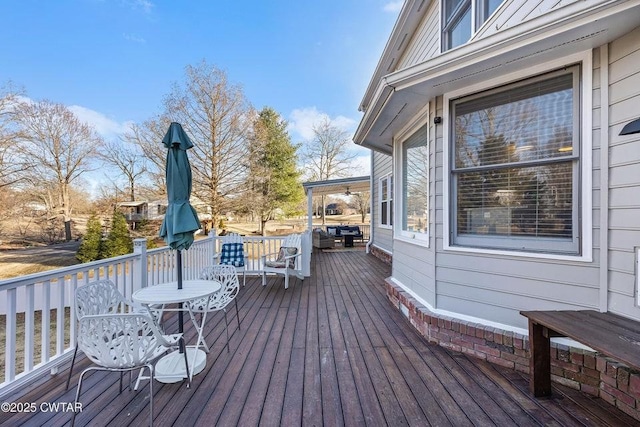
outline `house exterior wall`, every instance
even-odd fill
[[[415,34],[410,40],[404,53],[393,70],[403,69],[415,64],[423,62],[439,54],[440,52],[440,40],[438,32],[432,29],[439,29],[439,0],[432,1]]]
[[[479,30],[474,37],[474,39],[482,38],[497,32],[527,21],[542,15],[577,2],[579,0],[539,0],[531,1],[507,0],[498,8],[494,14]]]
[[[480,250],[454,251],[445,248],[444,224],[450,211],[445,208],[445,175],[449,169],[444,166],[449,160],[445,158],[443,125],[433,125],[432,116],[444,116],[444,97],[439,97],[431,102],[435,107],[431,113],[429,141],[435,157],[432,174],[432,210],[435,221],[431,231],[435,238],[434,245],[426,248],[394,240],[394,251],[393,278],[433,308],[522,329],[527,329],[527,320],[518,313],[522,310],[591,309],[598,310],[600,306],[599,251],[599,222],[594,220],[591,232],[594,237],[592,248],[592,261],[543,258],[518,254],[510,255],[487,253]],[[598,186],[600,173],[599,122],[594,120],[592,152],[593,159],[591,172],[594,177],[592,216],[599,219],[599,190]],[[592,117],[599,117],[600,77],[598,61],[594,61],[592,69],[582,71],[594,75],[591,95],[593,102]],[[594,50],[592,55],[599,59],[599,50]]]
[[[443,116],[443,96],[431,101],[429,141],[433,156],[431,200],[432,205],[431,238],[429,247],[417,245],[395,238],[393,245],[393,279],[413,292],[416,296],[436,309],[465,315],[526,330],[527,320],[518,314],[520,310],[603,309],[640,320],[640,313],[636,301],[635,247],[640,246],[640,203],[640,176],[637,172],[640,161],[638,138],[619,139],[617,135],[624,124],[640,115],[640,30],[636,30],[604,48],[592,50],[592,69],[582,71],[592,75],[591,97],[592,101],[591,157],[592,195],[591,260],[557,259],[486,253],[479,251],[462,252],[446,250],[444,246],[444,222],[449,211],[444,206],[444,180],[445,168],[443,126],[433,126],[433,116]],[[603,78],[611,97],[609,124],[610,152],[610,169],[603,172],[601,164],[601,87]],[[601,233],[601,173],[609,175],[609,233]],[[602,50],[609,52],[608,69],[602,75],[600,60]],[[606,255],[600,253],[603,243],[608,250]],[[396,195],[400,194],[398,188],[400,180],[396,180]],[[608,285],[602,282],[602,277],[608,277]],[[601,275],[601,267],[609,273]]]
[[[609,282],[608,293],[609,309],[613,312],[640,320],[640,310],[637,303],[636,274],[636,248],[640,246],[640,134],[624,136],[618,135],[625,124],[640,117],[640,26],[633,31],[610,44],[608,48],[608,71],[609,119],[608,134],[610,139],[608,157],[609,226],[608,241],[608,275]]]
[[[384,81],[398,91],[425,93],[424,106],[428,105],[429,179],[429,237],[427,242],[418,243],[402,237],[396,204],[392,275],[386,281],[388,296],[427,339],[446,347],[524,371],[529,369],[529,349],[526,319],[518,313],[523,310],[592,310],[607,311],[640,321],[638,298],[638,253],[640,246],[640,135],[619,136],[622,126],[640,117],[640,26],[630,31],[637,22],[638,2],[605,2],[601,0],[534,1],[506,0],[471,40],[492,36],[508,46],[512,36],[523,28],[527,43],[538,37],[545,42],[539,50],[529,50],[531,57],[540,54],[541,60],[516,67],[519,57],[511,59],[513,68],[507,71],[487,58],[478,65],[478,77],[485,69],[493,71],[473,80],[471,74],[456,76],[456,67],[441,64],[473,53],[467,45],[439,55],[439,2],[432,2],[395,69]],[[580,117],[580,174],[571,182],[580,184],[580,200],[571,206],[580,206],[580,254],[554,254],[547,250],[524,252],[467,246],[450,235],[451,196],[449,101],[571,66],[580,62],[580,112],[572,117]],[[553,380],[601,397],[640,420],[640,376],[619,364],[565,342],[555,344],[552,350]],[[380,91],[382,113],[374,109],[376,119],[384,114],[386,129],[393,129],[395,187],[396,201],[401,194],[402,152],[399,148],[407,128],[423,114],[422,100],[405,96]],[[617,8],[614,24],[621,23],[620,31],[598,42],[599,48],[590,44],[555,55],[541,54],[582,39],[567,30],[567,37],[551,47],[562,28],[544,32],[545,25],[569,22],[574,15],[580,15],[580,29],[598,34],[614,28],[592,30],[591,13]],[[394,128],[389,120],[406,99],[403,121]],[[367,143],[379,147],[386,142],[367,135]],[[438,89],[440,66],[448,79]],[[474,45],[482,47],[489,40],[483,40]],[[442,124],[434,124],[435,117],[442,118]],[[513,51],[520,52],[518,44],[512,44]]]
[[[389,227],[380,226],[380,188],[379,184],[380,178],[385,177],[392,173],[392,156],[382,153],[376,152],[372,152],[373,164],[372,170],[373,194],[371,195],[373,203],[373,210],[371,213],[372,241],[372,245],[388,253],[392,253],[393,249],[393,230]]]

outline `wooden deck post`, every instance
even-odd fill
[[[530,389],[534,396],[539,397],[547,396],[551,395],[551,379],[550,342],[550,338],[548,328],[544,326],[540,325],[529,319],[529,337],[531,358],[530,361]]]

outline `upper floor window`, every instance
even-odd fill
[[[442,39],[443,47],[443,52],[466,43],[470,39],[472,35],[489,17],[498,7],[502,2],[502,0],[443,0],[442,7],[442,21],[443,35]]]
[[[573,66],[527,80],[451,101],[452,202],[452,243],[457,246],[568,254],[580,254],[580,162],[580,66]]]
[[[392,175],[383,176],[379,181],[379,188],[380,210],[380,225],[391,227],[393,224],[393,212],[392,208],[393,194],[393,180]]]

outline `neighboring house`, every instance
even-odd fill
[[[406,0],[360,106],[364,114],[353,141],[372,150],[372,252],[385,257],[392,256],[392,274],[386,287],[390,294],[406,293],[414,304],[435,315],[469,322],[502,331],[526,332],[527,322],[519,310],[588,309],[613,312],[639,321],[637,255],[640,244],[640,134],[619,136],[622,127],[640,116],[640,1]],[[399,300],[400,308],[408,315],[407,300]]]
[[[343,211],[342,207],[337,203],[330,203],[326,205],[325,212],[326,215],[340,215],[344,212]]]

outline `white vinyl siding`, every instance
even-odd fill
[[[624,125],[640,117],[640,27],[630,33],[611,43],[608,51],[609,81],[609,134],[611,139],[609,150],[609,177],[608,186],[609,198],[608,268],[609,286],[608,291],[609,309],[613,312],[640,320],[640,310],[638,306],[637,287],[636,252],[640,244],[640,156],[640,134],[622,136],[618,135]]]
[[[416,32],[411,38],[405,51],[395,67],[393,71],[404,69],[410,66],[423,62],[440,54],[440,36],[438,31],[439,25],[438,20],[439,18],[438,1],[432,1],[430,6]]]
[[[534,1],[506,0],[486,22],[479,28],[477,33],[471,39],[483,38],[500,31],[530,20],[559,9],[573,3],[579,0],[542,0]]]
[[[381,227],[379,215],[380,198],[379,179],[392,173],[392,156],[374,151],[372,153],[373,161],[372,180],[373,184],[372,205],[374,208],[371,214],[372,240],[372,244],[391,253],[393,248],[392,231],[391,227]]]

